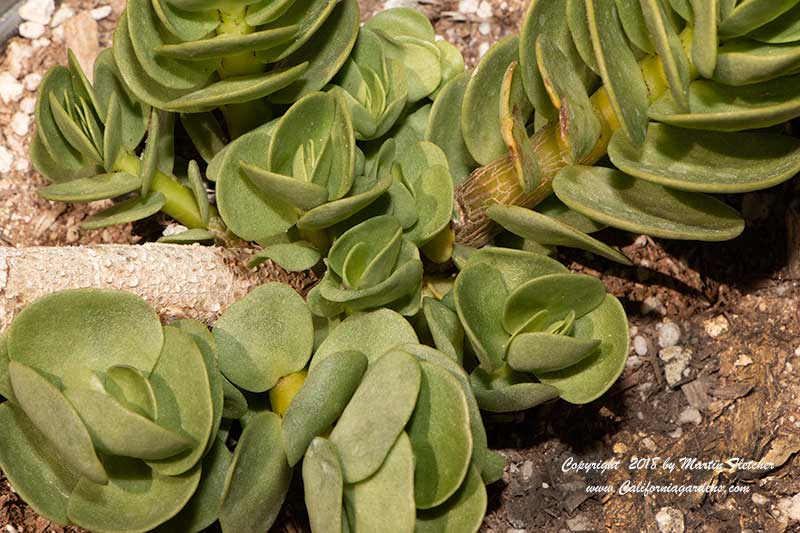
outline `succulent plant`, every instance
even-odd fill
[[[311,313],[301,297],[285,285],[274,283],[260,286],[223,313],[211,332],[197,321],[181,320],[163,327],[154,311],[140,298],[124,292],[86,289],[55,293],[34,302],[18,315],[0,342],[0,392],[8,401],[0,405],[4,446],[0,452],[0,466],[21,496],[47,519],[93,530],[158,531],[199,531],[218,520],[223,531],[266,531],[277,517],[296,466],[301,467],[310,519],[315,530],[337,529],[343,523],[352,531],[400,530],[477,531],[487,504],[485,485],[502,476],[503,459],[488,450],[485,432],[468,376],[455,358],[421,344],[411,324],[389,308],[353,314],[323,335],[316,335]]]
[[[745,224],[737,212],[709,194],[750,192],[786,181],[800,170],[800,140],[781,134],[780,124],[800,115],[797,71],[798,9],[794,2],[654,0],[532,0],[520,34],[500,41],[488,51],[472,75],[451,80],[434,103],[427,138],[443,148],[455,176],[473,175],[456,190],[457,219],[454,223],[457,243],[484,246],[498,230],[492,219],[507,227],[509,212],[490,211],[493,205],[535,207],[553,194],[569,208],[597,222],[630,231],[671,239],[724,240],[738,236]],[[525,220],[526,234],[542,236],[542,221]],[[590,167],[608,153],[611,165]],[[455,114],[461,116],[461,131],[452,127]],[[523,215],[513,214],[518,228]]]

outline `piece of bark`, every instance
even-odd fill
[[[150,243],[142,245],[108,245],[65,247],[0,248],[0,332],[4,331],[15,317],[26,305],[47,294],[66,289],[87,288],[119,289],[137,294],[149,302],[166,321],[175,318],[195,318],[209,325],[231,304],[240,299],[255,287],[269,281],[279,281],[289,284],[303,295],[317,280],[312,273],[288,273],[269,260],[254,271],[246,266],[252,250]]]

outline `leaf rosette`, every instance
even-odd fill
[[[522,410],[557,397],[576,404],[588,403],[606,392],[622,372],[628,353],[628,326],[623,308],[613,296],[606,294],[603,284],[596,278],[570,273],[560,263],[540,254],[500,248],[487,248],[473,253],[467,260],[457,278],[453,289],[453,302],[467,337],[480,363],[469,378],[482,409],[498,412]]]
[[[423,268],[418,249],[404,234],[402,224],[393,216],[384,215],[371,218],[346,231],[334,242],[327,259],[327,270],[320,284],[310,292],[309,301],[314,312],[320,316],[331,317],[346,312],[384,307],[392,308],[405,315],[415,315],[420,307]]]

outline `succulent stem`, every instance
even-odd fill
[[[156,170],[150,189],[161,193],[165,196],[165,204],[161,210],[180,223],[188,228],[206,228],[207,224],[203,220],[192,192],[173,177]],[[114,170],[126,172],[135,176],[139,174],[140,161],[135,155],[128,153],[122,153],[114,165]],[[217,211],[211,206],[211,218],[217,218]]]
[[[561,134],[562,124],[554,122],[537,131],[529,140],[541,170],[541,180],[533,190],[525,190],[516,173],[513,159],[510,154],[475,170],[455,191],[456,217],[452,224],[456,242],[469,246],[484,247],[497,232],[495,226],[486,214],[486,209],[493,204],[522,206],[532,208],[552,193],[552,179],[560,170],[568,165],[569,148]],[[601,134],[594,148],[579,164],[592,165],[605,155],[612,135],[620,126],[609,101],[605,87],[600,87],[590,98],[602,126]],[[639,65],[646,83],[651,104],[669,88],[661,61],[656,54],[641,60]],[[689,26],[680,36],[689,57],[691,57],[692,30]],[[698,75],[692,66],[691,71],[692,79]]]

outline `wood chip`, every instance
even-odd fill
[[[734,400],[745,396],[751,392],[753,388],[753,384],[748,382],[737,382],[735,383],[714,387],[709,391],[712,396],[717,398],[729,400]]]
[[[706,410],[711,401],[708,395],[708,386],[704,379],[697,379],[683,385],[681,389],[685,396],[690,406],[702,411]]]

